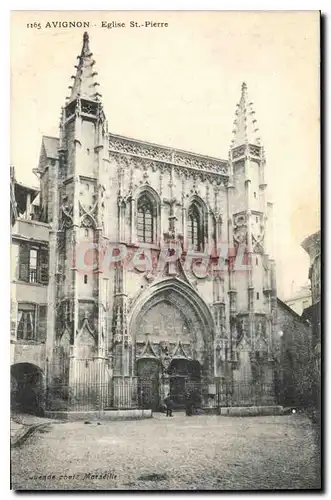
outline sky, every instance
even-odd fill
[[[38,181],[32,171],[38,163],[42,135],[57,135],[61,108],[64,104],[82,45],[83,28],[46,28],[46,21],[89,21],[90,47],[96,61],[97,78],[110,132],[226,159],[231,141],[235,109],[240,97],[241,83],[246,80],[267,157],[267,177],[269,196],[274,203],[274,236],[279,298],[291,295],[291,289],[308,282],[309,257],[300,245],[304,238],[319,229],[320,180],[319,79],[319,13],[314,12],[71,12],[13,12],[11,22],[11,161],[19,181],[38,186]],[[168,27],[129,28],[130,20],[142,25],[145,21],[168,22]],[[101,27],[103,22],[125,22],[127,27],[109,29]],[[40,29],[27,27],[32,22],[40,23]]]

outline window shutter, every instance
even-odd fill
[[[29,281],[29,266],[30,254],[30,250],[29,246],[25,244],[21,244],[20,246],[19,255],[19,279],[25,281]]]
[[[39,305],[38,331],[38,335],[37,340],[42,341],[42,342],[46,340],[47,328],[47,306],[45,305]]]
[[[18,309],[17,320],[17,339],[23,339],[24,337],[24,327],[23,312],[19,310]]]

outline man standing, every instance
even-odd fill
[[[193,408],[192,395],[191,391],[188,390],[186,393],[185,397],[185,401],[186,415],[188,416],[192,416],[193,412]]]
[[[172,417],[173,415],[172,416],[173,403],[171,399],[170,394],[168,394],[165,399],[164,401],[166,408],[166,416]]]

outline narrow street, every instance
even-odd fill
[[[49,424],[46,428],[39,430],[25,442],[23,446],[12,450],[12,486],[14,490],[35,489],[95,489],[106,490],[115,489],[154,490],[163,489],[186,490],[293,489],[312,489],[320,487],[319,472],[319,460],[313,428],[309,420],[299,415],[259,417],[186,416],[182,413],[176,413],[172,419],[157,413],[152,420],[133,421],[94,422],[87,425],[82,422]]]

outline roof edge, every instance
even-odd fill
[[[278,297],[277,298],[277,302],[289,312],[293,314],[292,315],[302,323],[308,326],[308,324],[306,320],[305,320],[297,313],[291,308],[282,300]]]

